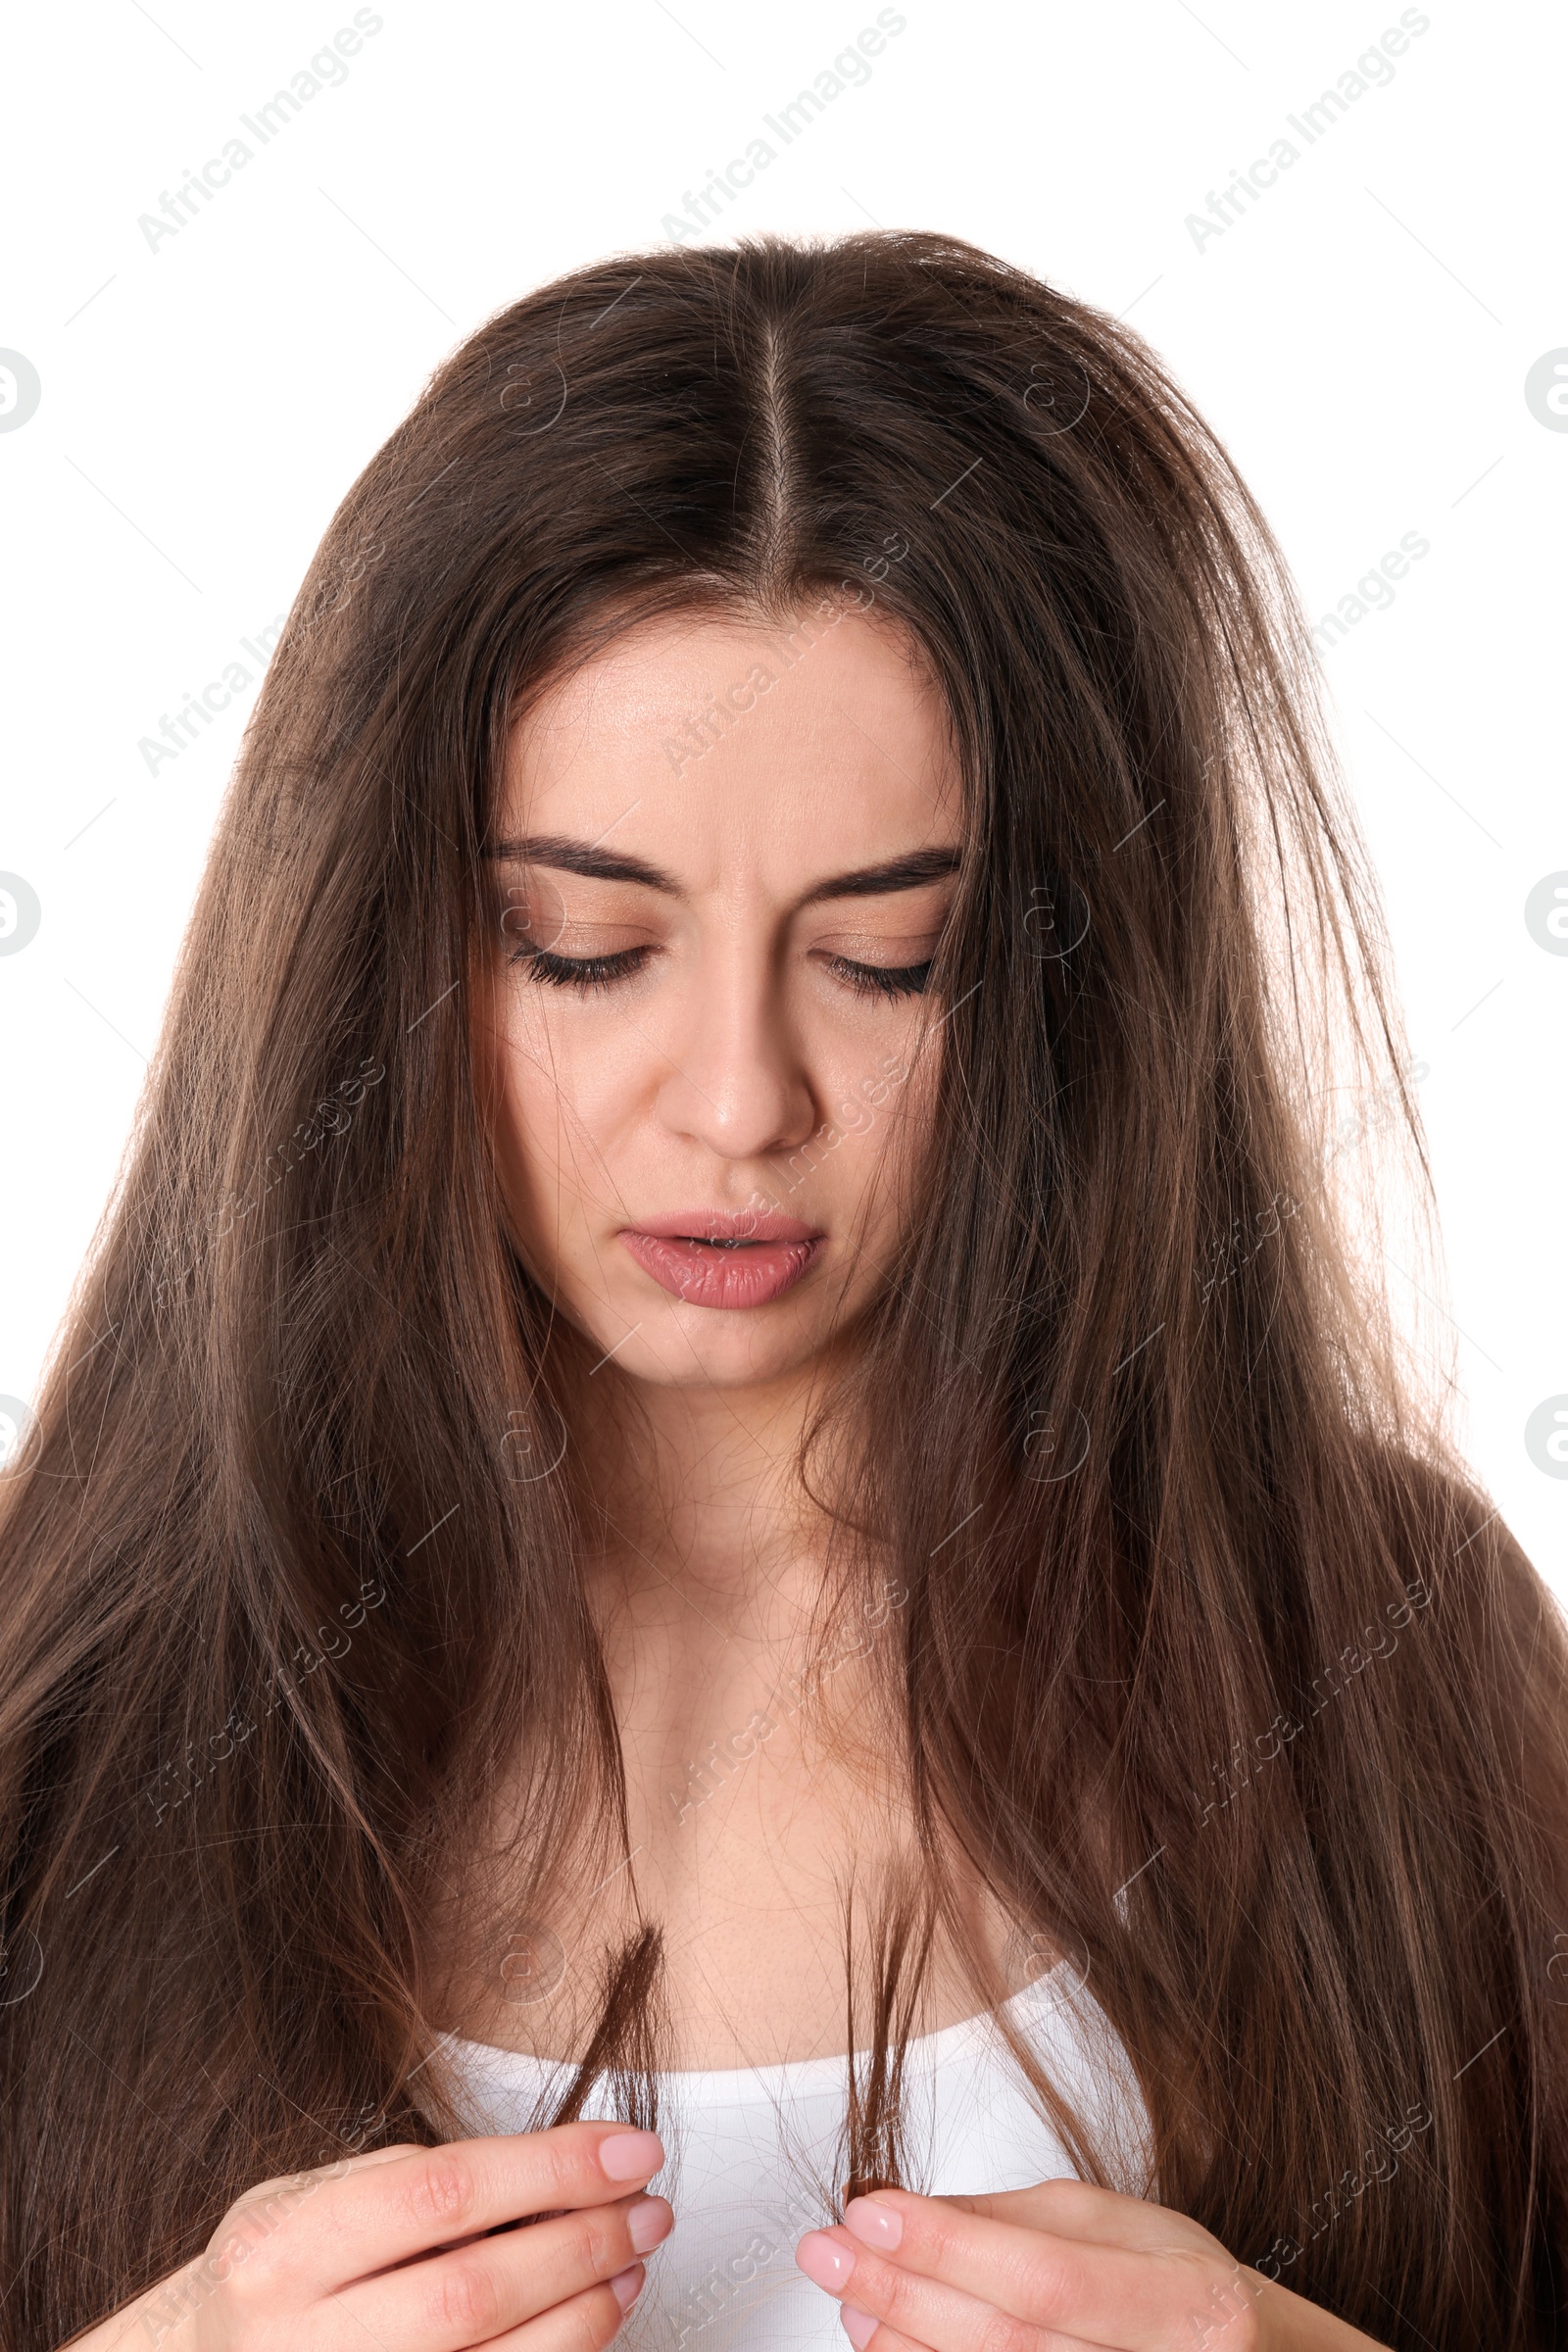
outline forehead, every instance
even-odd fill
[[[564,834],[647,856],[694,889],[712,888],[738,864],[784,892],[814,876],[962,838],[962,803],[945,703],[905,631],[835,603],[807,608],[794,626],[683,613],[637,624],[549,691],[513,731],[503,785],[502,833]]]

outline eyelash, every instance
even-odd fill
[[[531,977],[548,985],[572,988],[585,995],[600,992],[640,970],[650,951],[640,946],[614,955],[577,958],[562,957],[540,949],[524,948],[515,952],[511,960],[529,964]],[[904,967],[878,967],[859,964],[842,956],[831,959],[827,968],[857,994],[892,1000],[925,992],[934,959]]]
[[[894,999],[923,993],[927,985],[934,959],[904,967],[881,967],[862,965],[839,956],[831,961],[828,968],[857,994]]]
[[[529,964],[531,977],[554,986],[574,988],[581,994],[597,993],[639,970],[649,952],[646,948],[634,948],[612,955],[577,958],[560,957],[546,951],[524,947],[515,952],[511,960]]]

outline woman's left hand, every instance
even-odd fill
[[[1056,2179],[1030,2188],[985,2196],[933,2197],[883,2188],[848,2204],[845,2225],[808,2232],[799,2243],[796,2262],[812,2281],[841,2301],[843,2326],[857,2352],[1379,2352],[1375,2340],[1231,2257],[1215,2237],[1184,2215],[1073,2179]]]

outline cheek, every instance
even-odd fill
[[[585,1009],[537,985],[515,995],[504,1019],[501,1050],[507,1095],[520,1118],[603,1133],[644,1099],[649,1048],[634,1024],[595,1004]]]
[[[940,1041],[932,1040],[920,1051],[903,1058],[891,1076],[888,1108],[893,1144],[902,1161],[912,1165],[931,1138],[937,1107],[941,1062]]]
[[[881,1054],[873,1066],[835,1088],[825,1113],[841,1140],[841,1156],[858,1190],[883,1182],[911,1163],[929,1132],[935,1104],[940,1049],[933,1043],[917,1054],[914,1048]]]
[[[508,1011],[499,1042],[500,1100],[506,1160],[514,1195],[521,1194],[535,1210],[552,1203],[573,1185],[573,1162],[581,1158],[581,1145],[596,1129],[592,1075],[556,1024],[514,1006]]]
[[[549,1007],[526,1004],[510,1006],[499,1038],[499,1092],[503,1155],[514,1204],[555,1224],[573,1197],[601,1192],[637,1087],[635,1040],[623,1033],[611,1040],[585,1038],[571,1021],[552,1018]]]

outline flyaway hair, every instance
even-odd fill
[[[1568,1659],[1556,1605],[1443,1432],[1444,1377],[1393,1312],[1386,1250],[1409,1273],[1431,1192],[1374,887],[1321,720],[1310,644],[1287,569],[1227,454],[1143,342],[1108,316],[953,237],[881,233],[632,254],[565,276],[505,309],[458,347],[342,501],[280,636],[221,813],[122,1172],[0,1499],[0,2338],[43,2352],[193,2255],[246,2186],[360,2146],[440,2132],[426,1919],[456,1904],[488,1974],[562,1885],[625,1859],[625,1789],[612,1706],[577,1566],[595,1499],[570,1437],[574,1340],[509,1242],[470,1038],[497,941],[483,868],[508,733],[545,684],[640,615],[690,611],[769,617],[818,630],[848,608],[904,633],[945,697],[967,796],[965,861],[935,982],[945,1024],[937,1127],[906,1246],[804,1466],[844,1531],[825,1621],[893,1572],[907,1592],[878,1642],[890,1750],[906,1758],[931,1917],[896,1920],[851,2046],[881,2046],[848,2120],[847,2176],[896,2165],[897,2046],[933,1927],[956,1936],[956,1857],[1033,1934],[1071,1954],[1136,2063],[1155,2138],[1147,2187],[1234,2251],[1388,2345],[1523,2351],[1567,2341]],[[654,2109],[660,1936],[624,1871],[624,1914],[573,1968],[600,1995],[579,2046]],[[522,1773],[518,1831],[505,1854],[478,1854],[474,1831],[501,1768]],[[1109,2180],[1085,2120],[1060,2114],[1085,2178]]]

